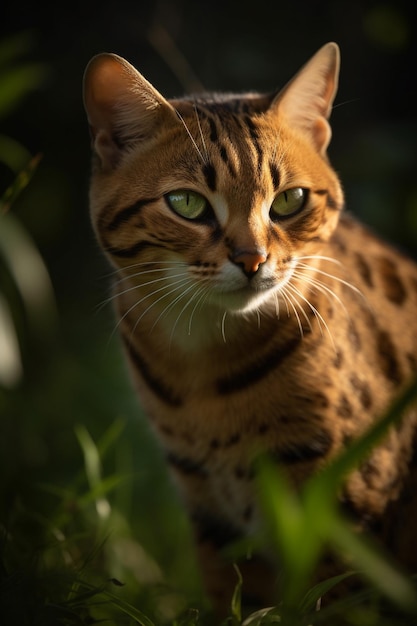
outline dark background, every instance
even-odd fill
[[[410,2],[342,0],[337,2],[224,1],[166,1],[55,3],[9,2],[1,8],[0,35],[2,39],[24,32],[32,40],[25,59],[44,64],[45,80],[1,121],[0,132],[14,138],[35,154],[42,153],[42,160],[31,182],[12,208],[13,214],[38,247],[50,274],[56,299],[56,326],[35,335],[21,322],[19,332],[25,375],[14,389],[0,389],[0,458],[2,482],[0,513],[8,524],[15,510],[23,506],[47,516],[52,506],[33,486],[41,482],[67,487],[84,464],[73,426],[83,423],[96,441],[120,417],[126,426],[109,461],[109,471],[130,471],[134,477],[134,486],[125,486],[117,493],[134,520],[136,535],[161,562],[178,526],[163,523],[176,501],[164,479],[164,470],[150,438],[126,380],[110,306],[100,307],[108,295],[108,271],[90,229],[87,200],[90,156],[88,131],[82,105],[81,90],[83,71],[90,57],[105,50],[127,57],[165,96],[178,95],[201,84],[208,90],[271,90],[281,87],[318,48],[332,39],[341,46],[342,62],[340,87],[332,117],[333,137],[329,154],[345,185],[348,208],[412,255],[417,251],[416,49],[417,38],[414,8]],[[3,166],[0,170],[0,194],[13,179],[13,173]],[[15,317],[25,317],[16,304]]]

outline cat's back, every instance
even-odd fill
[[[362,293],[362,302],[351,295],[351,305],[359,304],[363,319],[367,324],[367,329],[371,336],[376,333],[391,334],[398,353],[403,353],[415,366],[417,338],[415,333],[417,302],[417,265],[414,259],[395,247],[382,240],[367,227],[347,214],[343,214],[330,243],[331,254],[340,262],[346,277]],[[396,383],[400,383],[402,378],[399,373],[394,378]],[[359,317],[352,312],[352,317]]]

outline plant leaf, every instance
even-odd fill
[[[417,595],[414,586],[401,572],[391,565],[388,559],[380,554],[379,550],[372,547],[370,540],[352,531],[347,523],[340,516],[339,520],[334,519],[329,529],[331,543],[338,547],[340,553],[347,553],[357,567],[361,569],[377,588],[398,605],[417,614]]]
[[[19,382],[22,376],[23,372],[19,342],[16,334],[10,309],[6,300],[0,292],[0,385],[7,388],[15,387]]]
[[[30,159],[30,160],[24,169],[20,170],[12,184],[7,188],[0,200],[0,212],[7,213],[12,205],[20,194],[29,183],[42,157],[40,154]],[[0,147],[1,149],[1,142]]]
[[[342,581],[351,576],[356,574],[356,572],[350,571],[327,579],[313,586],[305,595],[300,604],[300,612],[305,613],[309,611],[313,611],[316,609],[317,603],[325,594]]]
[[[44,338],[51,335],[57,325],[57,316],[53,291],[48,272],[38,251],[29,236],[11,214],[5,215],[0,213],[0,258],[3,257],[6,266],[21,297],[30,322],[35,333]]]
[[[0,162],[4,163],[8,167],[17,174],[30,162],[31,156],[28,150],[17,141],[5,135],[0,135]]]

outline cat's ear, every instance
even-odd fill
[[[273,102],[272,107],[276,108],[285,115],[287,122],[309,136],[320,153],[324,155],[331,138],[331,130],[328,120],[330,116],[333,101],[337,91],[340,62],[340,55],[338,46],[334,43],[328,43],[319,50],[301,69],[278,95]]]
[[[93,148],[100,160],[103,169],[111,169],[116,165],[124,149],[141,140],[150,139],[166,116],[175,118],[175,113],[172,107],[154,87],[127,61],[117,55],[104,53],[96,56],[89,62],[84,75],[83,93],[84,103],[92,135]]]

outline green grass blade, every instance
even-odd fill
[[[234,568],[236,572],[238,580],[234,590],[231,603],[231,608],[232,618],[239,624],[241,623],[242,613],[242,606],[241,602],[242,598],[242,587],[243,581],[241,573],[238,567],[235,564]]]
[[[381,590],[385,596],[389,598],[399,606],[411,611],[417,615],[417,595],[416,590],[410,581],[390,563],[388,559],[381,555],[377,549],[373,548],[367,540],[350,529],[347,522],[340,518],[334,519],[328,530],[330,534],[329,539],[339,550],[342,554],[347,553],[354,562],[357,568],[362,570],[375,586]]]
[[[313,586],[305,595],[300,604],[300,613],[306,613],[310,611],[315,611],[318,601],[337,585],[356,573],[350,571],[327,579]]]
[[[317,534],[315,525],[305,511],[304,503],[296,492],[290,486],[281,470],[267,459],[262,459],[258,462],[257,485],[260,502],[266,519],[270,537],[279,557],[283,573],[282,577],[283,595],[286,605],[297,606],[320,556],[324,542],[321,536]]]
[[[103,593],[104,596],[110,599],[113,605],[118,607],[121,611],[121,612],[135,620],[141,626],[155,626],[154,622],[138,609],[129,603],[119,598],[110,592],[106,590]]]

